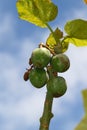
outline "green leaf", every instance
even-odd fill
[[[82,91],[83,98],[84,108],[86,116],[87,116],[87,89],[86,89]]]
[[[73,44],[77,46],[77,47],[82,46],[87,46],[87,39],[79,39],[67,36],[64,40],[64,42],[72,43]]]
[[[49,46],[50,49],[52,49],[53,51],[56,50],[57,53],[60,50],[60,47],[62,49],[62,53],[64,53],[65,51],[67,51],[69,44],[67,41],[63,41],[63,42],[61,42],[61,38],[63,38],[63,32],[62,33],[60,29],[56,28],[56,30],[54,32],[50,33],[49,37],[47,38],[46,45]],[[61,47],[62,47],[62,48]]]
[[[62,51],[63,53],[68,50],[69,44],[68,42],[63,41],[62,44]]]
[[[60,40],[63,36],[63,34],[57,27],[56,30],[52,33],[50,33],[49,37],[47,39],[46,43],[49,47],[49,48],[53,49],[55,45],[57,45],[59,41],[59,38]]]
[[[77,130],[87,130],[87,89],[82,91],[84,105],[85,115],[79,124],[80,125],[76,125],[78,126],[74,129]]]
[[[76,126],[75,130],[87,130],[87,116],[85,116],[81,121],[77,127]]]
[[[77,20],[68,21],[65,26],[64,28],[67,34],[71,37],[79,39],[87,39],[87,21],[80,19],[75,19]]]
[[[22,18],[20,19],[25,20],[34,24],[41,27],[47,27],[46,24],[46,23],[51,21],[55,19],[57,15],[58,11],[58,10],[57,6],[52,3],[51,0],[18,0],[16,4],[17,10],[18,10],[19,18]]]

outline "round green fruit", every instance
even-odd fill
[[[68,57],[64,54],[58,54],[54,56],[53,56],[51,61],[51,65],[53,69],[57,72],[64,72],[68,70],[70,66],[70,62]]]
[[[49,50],[43,47],[39,48],[37,48],[33,51],[31,56],[31,60],[34,66],[38,68],[43,68],[47,66],[50,61],[51,57],[51,54]]]
[[[36,69],[32,69],[30,72],[29,77],[31,83],[34,87],[39,88],[43,87],[47,82],[48,78],[48,76],[45,70],[44,69],[34,68]]]
[[[53,97],[56,97],[54,98],[59,97],[60,97],[64,95],[67,89],[67,87],[65,79],[63,77],[57,76],[59,77],[55,77],[51,79],[50,78],[47,84],[47,90],[52,93]]]

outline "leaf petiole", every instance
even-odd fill
[[[53,35],[54,33],[54,32],[50,25],[47,23],[45,23],[47,27],[50,31]]]

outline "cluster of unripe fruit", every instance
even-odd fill
[[[33,51],[30,59],[29,62],[31,66],[31,68],[26,70],[28,71],[26,72],[25,72],[24,76],[24,80],[27,81],[29,79],[32,85],[37,88],[41,88],[46,85],[48,91],[52,93],[53,97],[59,97],[65,94],[65,93],[67,89],[67,85],[65,79],[63,77],[56,75],[59,73],[61,73],[67,71],[70,66],[70,62],[68,57],[65,54],[61,53],[55,54],[57,53],[53,54],[51,53],[50,49],[49,49],[44,46],[45,47],[41,46],[38,48],[37,48]]]

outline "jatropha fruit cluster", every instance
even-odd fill
[[[58,73],[62,73],[68,70],[70,66],[70,62],[68,57],[59,50],[58,52],[55,48],[53,53],[49,48],[50,47],[45,46],[44,44],[40,44],[39,47],[34,50],[33,51],[29,60],[29,63],[31,67],[30,68],[29,70],[28,68],[24,75],[24,79],[25,81],[30,80],[31,84],[35,87],[37,88],[41,88],[45,86],[46,84],[47,90],[47,91],[51,92],[51,93],[55,98],[64,95],[67,89],[67,85],[65,79],[63,77],[59,76],[58,77]]]

